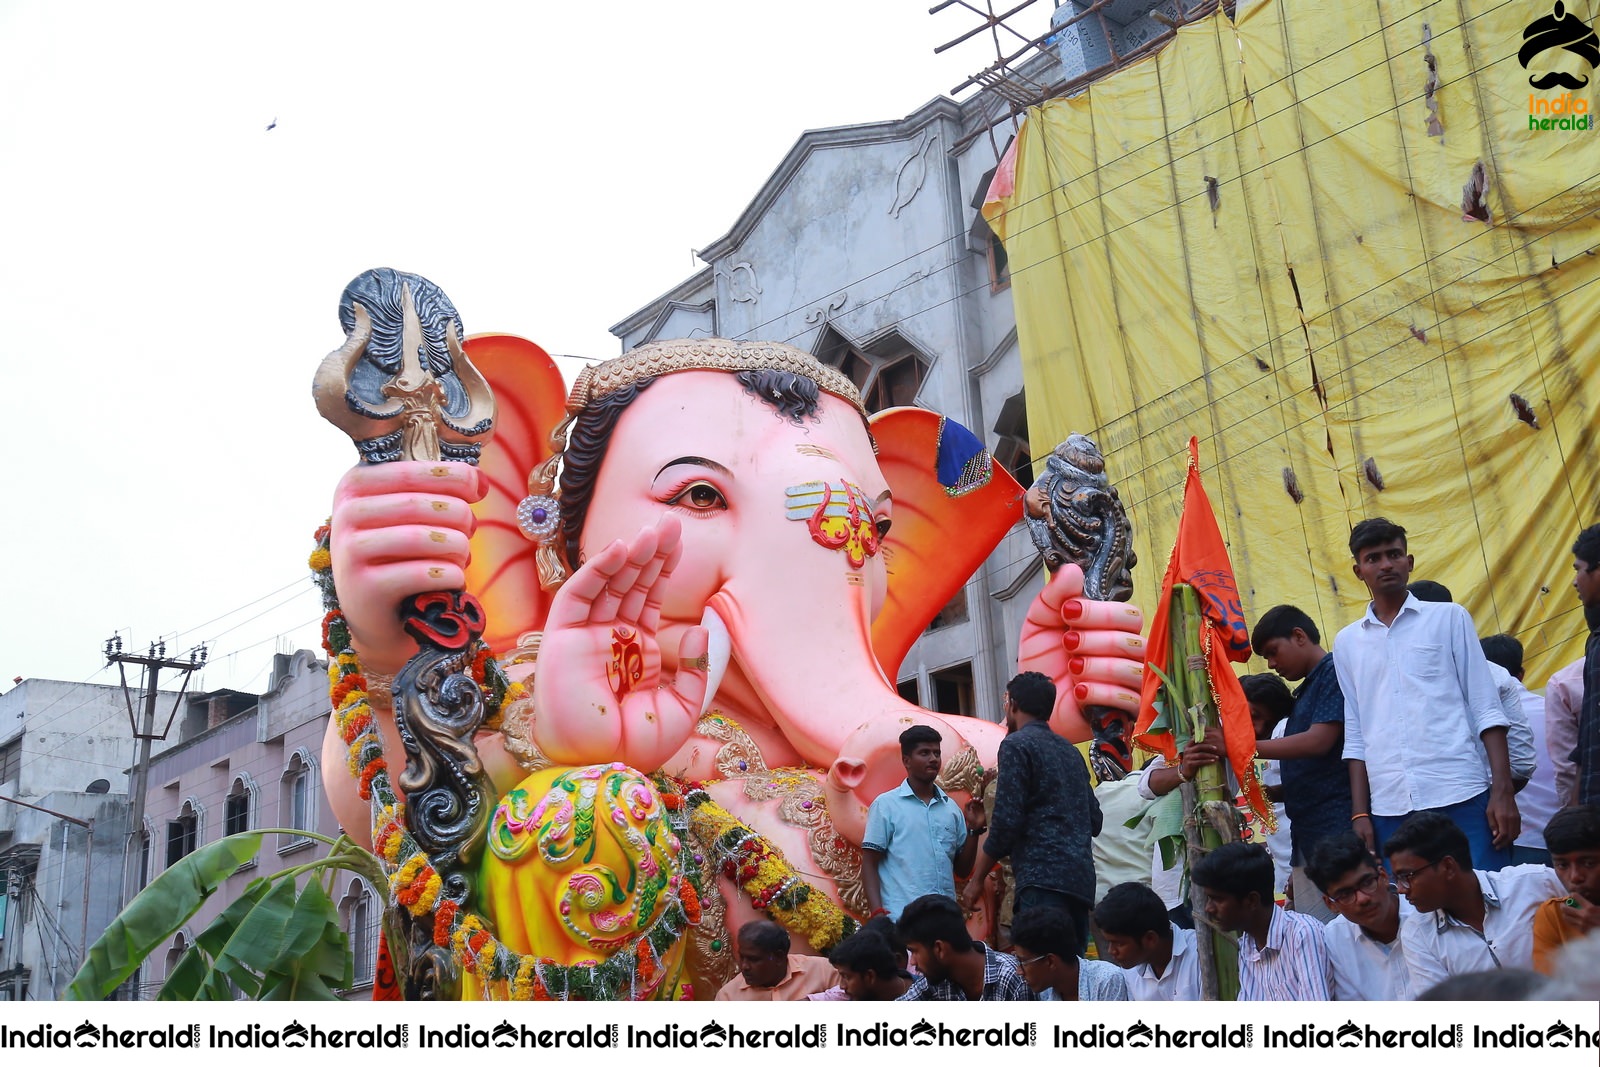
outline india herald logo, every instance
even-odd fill
[[[1562,0],[1556,0],[1551,13],[1534,20],[1523,31],[1524,42],[1518,54],[1519,63],[1526,70],[1535,59],[1549,52],[1566,51],[1578,56],[1592,69],[1600,65],[1600,36],[1584,21],[1566,10]],[[1530,85],[1541,90],[1559,87],[1574,90],[1584,88],[1589,82],[1588,76],[1579,76],[1556,70],[1548,70],[1541,74],[1537,71],[1529,76]]]

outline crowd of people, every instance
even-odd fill
[[[1357,524],[1349,537],[1354,572],[1372,596],[1368,608],[1324,649],[1317,623],[1301,608],[1283,604],[1265,612],[1250,634],[1270,672],[1242,679],[1280,827],[1260,841],[1230,840],[1186,865],[1154,826],[1159,801],[1226,756],[1218,743],[1192,742],[1172,766],[1158,756],[1126,780],[1093,785],[1083,755],[1050,727],[1055,685],[1040,673],[1021,673],[1005,687],[1006,726],[988,799],[958,804],[936,783],[942,766],[939,732],[917,725],[900,736],[905,782],[871,804],[863,845],[862,880],[872,917],[824,957],[795,953],[783,928],[761,919],[737,931],[738,975],[717,993],[723,1000],[1202,1000],[1201,938],[1219,929],[1236,941],[1238,1000],[1520,999],[1572,994],[1555,984],[1578,958],[1600,961],[1600,816],[1600,523],[1583,530],[1573,547],[1574,582],[1589,634],[1583,658],[1553,674],[1542,697],[1523,686],[1523,646],[1510,634],[1479,637],[1472,618],[1437,582],[1411,581],[1414,561],[1404,528],[1375,517]],[[988,886],[1005,898],[985,940],[972,937],[967,920]],[[1186,881],[1205,906],[1194,916]]]

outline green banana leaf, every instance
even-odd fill
[[[335,999],[335,989],[348,988],[352,980],[352,959],[346,934],[341,927],[338,910],[314,876],[297,896],[293,879],[257,879],[199,935],[159,993],[160,1000],[233,1000],[238,993],[255,1000]]]
[[[331,1000],[337,997],[336,991],[349,988],[353,981],[353,955],[336,906],[323,890],[319,882],[312,879],[296,902],[295,914],[288,930],[281,954],[264,976],[259,996],[260,1000]]]
[[[136,971],[142,962],[186,923],[221,884],[244,863],[255,857],[261,845],[260,837],[228,837],[196,850],[156,878],[117,916],[91,948],[67,992],[68,1000],[104,1000]]]

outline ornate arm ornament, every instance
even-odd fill
[[[1138,561],[1131,545],[1131,526],[1117,492],[1105,475],[1105,459],[1093,441],[1082,434],[1072,434],[1047,457],[1045,471],[1026,493],[1025,506],[1029,531],[1050,573],[1067,563],[1077,564],[1084,574],[1084,594],[1088,599],[1126,602],[1133,594],[1131,571]],[[1123,778],[1133,766],[1129,740],[1134,720],[1123,710],[1100,706],[1082,708],[1094,734],[1091,758],[1097,777],[1104,781]]]
[[[361,274],[344,289],[339,316],[347,335],[345,343],[322,361],[312,388],[319,412],[351,437],[367,464],[403,460],[477,462],[482,445],[491,438],[496,404],[487,383],[464,355],[459,315],[441,289],[420,276],[382,268]],[[472,739],[485,718],[484,697],[469,671],[484,627],[483,609],[470,593],[458,590],[417,594],[400,607],[404,626],[420,647],[393,682],[394,715],[406,754],[406,767],[396,780],[407,796],[407,826],[444,882],[441,897],[469,909],[474,888],[470,876],[496,799]],[[453,998],[459,977],[454,959],[403,909],[397,909],[405,921],[411,956],[403,976],[408,998]]]

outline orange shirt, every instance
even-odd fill
[[[826,990],[839,983],[838,975],[832,964],[824,957],[792,954],[788,956],[788,975],[774,987],[751,987],[740,973],[716,992],[715,1001],[797,1001],[806,999],[808,995]]]
[[[1541,974],[1553,975],[1554,957],[1567,942],[1581,939],[1581,935],[1562,918],[1561,909],[1567,907],[1564,897],[1547,901],[1536,910],[1533,921],[1533,968]]]

